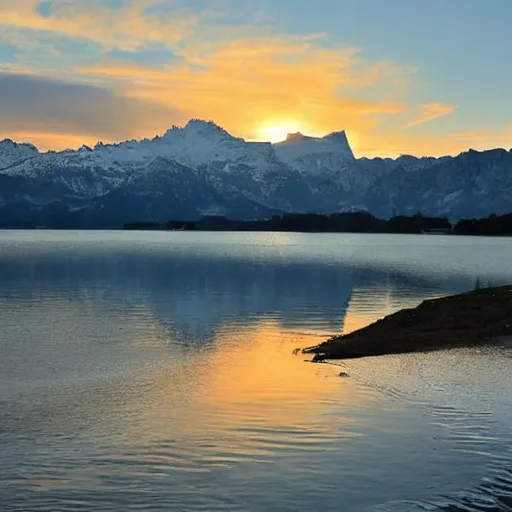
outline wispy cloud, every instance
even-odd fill
[[[458,107],[454,105],[445,105],[438,103],[429,103],[423,105],[420,113],[418,117],[414,119],[405,125],[405,129],[411,128],[428,122],[441,117],[445,116],[454,112]]]
[[[38,0],[3,0],[0,4],[0,26],[11,30],[12,37],[16,37],[13,29],[47,32],[68,37],[96,42],[109,49],[114,48],[126,50],[134,50],[150,42],[162,42],[172,45],[182,40],[195,26],[199,14],[189,11],[152,13],[148,8],[158,3],[157,0],[133,0],[115,8],[100,0],[56,0],[42,2]]]
[[[58,80],[42,78],[34,75],[0,73],[0,109],[2,120],[1,132],[7,127],[11,131],[17,133],[25,131],[31,134],[41,132],[62,134],[65,144],[71,135],[77,140],[79,136],[90,139],[91,133],[98,138],[115,139],[127,139],[152,129],[155,123],[160,125],[179,113],[152,101],[128,97],[111,89],[94,85],[62,82]]]

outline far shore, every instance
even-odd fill
[[[322,362],[335,359],[347,359],[415,352],[424,352],[454,348],[482,346],[489,345],[503,347],[512,347],[512,286],[502,286],[475,290],[467,293],[434,299],[425,300],[417,308],[401,310],[366,327],[348,334],[334,337],[319,345],[304,349],[302,353],[314,355],[313,362]]]
[[[413,216],[406,216],[400,215],[385,219],[378,218],[365,211],[354,212],[337,213],[329,215],[316,213],[297,213],[277,214],[265,220],[233,220],[220,215],[207,215],[196,221],[172,220],[165,223],[153,222],[133,222],[125,224],[125,229],[130,230],[226,231],[304,232],[315,233],[347,233],[453,235],[467,235],[512,236],[512,214],[498,216],[492,215],[484,219],[463,219],[453,224],[445,217],[428,217],[419,213]]]
[[[94,230],[165,231],[188,231],[263,232],[326,233],[375,234],[408,234],[474,236],[512,236],[512,213],[499,216],[494,215],[481,219],[462,219],[454,222],[444,217],[429,217],[419,213],[413,216],[397,215],[390,218],[378,218],[365,211],[355,211],[329,214],[309,213],[281,213],[257,220],[234,220],[219,214],[208,214],[194,220],[188,220],[181,218],[165,221],[159,220],[135,220],[131,222],[115,220],[115,216],[107,223],[92,219],[83,219],[71,214],[65,217],[48,219],[38,215],[30,221],[0,222],[0,229]]]

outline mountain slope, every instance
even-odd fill
[[[0,174],[0,226],[33,225],[47,224],[52,218],[68,214],[71,203],[75,206],[80,203],[74,201],[69,203],[63,199],[67,193],[67,188],[50,180],[10,176]]]
[[[258,204],[239,194],[219,194],[205,171],[197,172],[170,159],[159,157],[142,171],[136,174],[115,190],[97,199],[87,206],[74,214],[78,223],[86,225],[105,225],[118,227],[127,222],[136,221],[164,222],[170,220],[195,220],[204,215],[223,215],[238,218],[254,218],[263,217],[273,214],[274,210]]]
[[[512,211],[512,153],[502,149],[480,152],[470,151],[453,158],[441,158],[434,164],[424,169],[411,172],[405,167],[399,167],[391,173],[380,178],[364,194],[362,201],[368,209],[377,215],[390,216],[397,213],[406,214],[413,214],[419,211],[427,215],[445,215],[452,218],[475,217],[486,216],[493,213],[500,214]]]

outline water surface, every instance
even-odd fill
[[[494,350],[460,350],[432,354],[363,359],[340,366],[309,364],[292,349],[318,343],[331,334],[353,330],[397,309],[418,304],[422,299],[472,289],[476,279],[494,284],[512,282],[512,270],[507,258],[512,248],[511,239],[456,237],[365,235],[312,235],[269,233],[180,233],[3,231],[0,240],[0,511],[251,510],[371,510],[509,510],[512,505],[512,360],[510,352]],[[348,380],[338,377],[340,370],[350,373]]]

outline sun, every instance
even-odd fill
[[[295,133],[301,130],[299,128],[297,125],[288,124],[284,125],[279,125],[265,126],[260,129],[261,138],[266,141],[273,143],[276,143],[284,141],[289,133]]]

